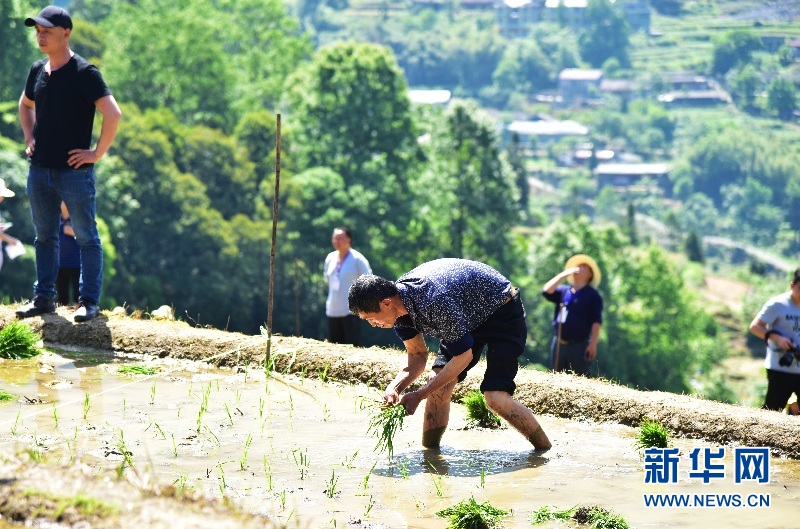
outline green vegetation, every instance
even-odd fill
[[[402,428],[406,413],[406,408],[402,405],[383,406],[378,404],[364,406],[373,411],[369,424],[368,431],[378,437],[378,441],[374,449],[380,452],[387,450],[390,459],[393,457],[393,440],[396,433]]]
[[[643,450],[647,448],[667,448],[669,440],[669,432],[667,428],[659,422],[647,418],[643,418],[640,424],[636,439],[634,446],[639,450]]]
[[[473,424],[486,428],[498,428],[501,424],[501,418],[488,408],[484,395],[480,391],[472,390],[460,401],[466,408],[468,421]]]
[[[731,398],[718,374],[732,342],[682,279],[686,259],[702,264],[704,273],[748,274],[748,281],[771,281],[773,293],[786,286],[782,271],[756,257],[707,243],[711,235],[764,249],[789,262],[800,250],[800,133],[793,123],[798,97],[791,80],[800,72],[785,43],[800,32],[800,21],[775,18],[778,7],[755,2],[652,0],[651,32],[632,29],[617,1],[591,0],[581,24],[558,12],[511,36],[499,24],[496,13],[451,5],[440,11],[414,9],[399,0],[373,2],[249,0],[216,2],[208,0],[114,2],[82,0],[69,4],[76,24],[70,40],[76,51],[98,65],[126,114],[112,148],[98,165],[98,222],[104,249],[104,308],[120,304],[143,312],[166,303],[192,323],[257,334],[270,293],[276,309],[271,333],[325,338],[325,286],[319,267],[330,247],[327,234],[336,225],[356,227],[354,246],[368,257],[376,274],[394,278],[422,262],[444,255],[478,260],[493,265],[523,289],[531,336],[522,363],[547,364],[552,306],[534,294],[573,253],[592,253],[609,279],[600,286],[606,304],[597,365],[600,375],[634,387],[680,392],[711,387],[715,398]],[[36,51],[31,32],[18,31],[27,3],[0,0],[0,103],[0,176],[18,195],[3,202],[3,218],[14,222],[13,235],[26,242],[35,238],[25,191],[25,168],[16,100]],[[592,89],[592,104],[555,104],[559,75],[565,68],[600,68],[605,80],[629,81],[631,92],[623,96]],[[603,151],[669,166],[668,176],[627,186],[602,186],[594,170]],[[508,121],[546,116],[586,124],[589,133],[553,141],[543,136],[506,136]],[[709,107],[683,107],[662,96],[685,92],[666,72],[685,72],[730,95],[731,102]],[[275,176],[276,108],[282,113],[281,195],[273,293],[263,275],[268,268]],[[0,285],[5,302],[26,297],[35,278],[32,252],[4,264]],[[411,104],[408,88],[446,88],[456,96],[446,107]],[[390,332],[366,330],[365,344],[398,345]],[[188,46],[200,34],[208,36],[208,46]],[[578,150],[591,152],[585,163],[574,156]]]
[[[615,515],[602,507],[596,506],[577,506],[570,509],[562,510],[555,510],[545,506],[533,512],[528,520],[534,525],[554,520],[571,520],[583,525],[587,525],[594,528],[601,529],[630,529],[630,525],[619,515]]]
[[[13,400],[17,397],[16,396],[1,389],[0,390],[0,401],[8,401]]]
[[[464,500],[453,506],[436,512],[436,516],[449,519],[448,529],[489,529],[497,527],[501,525],[501,518],[508,515],[509,512],[492,506],[487,502],[478,504],[472,496],[469,500]]]
[[[77,494],[73,496],[64,496],[45,492],[37,490],[26,490],[24,494],[30,498],[37,498],[42,503],[37,510],[37,515],[46,517],[57,522],[62,520],[63,517],[68,510],[74,510],[80,515],[85,517],[100,518],[107,518],[119,512],[119,507],[112,503],[107,502],[82,494]]]
[[[19,321],[12,321],[0,330],[0,358],[11,359],[24,359],[33,357],[42,353],[37,344],[41,340],[41,336],[37,333],[27,324]]]
[[[126,364],[119,367],[116,372],[121,375],[140,376],[149,376],[154,375],[158,373],[158,369],[154,367],[151,367],[140,364]]]

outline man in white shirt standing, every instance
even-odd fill
[[[329,327],[329,342],[360,345],[360,318],[349,311],[348,294],[351,285],[359,276],[372,273],[369,263],[363,255],[352,248],[352,231],[346,227],[338,227],[333,230],[332,243],[335,250],[326,257],[324,265],[324,273],[325,279],[328,284],[328,297],[326,303],[326,311]]]
[[[800,267],[794,271],[790,285],[790,290],[768,300],[751,323],[749,329],[752,334],[765,341],[766,349],[765,365],[767,372],[768,385],[763,408],[778,411],[783,410],[793,392],[800,396],[800,336]]]

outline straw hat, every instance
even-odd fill
[[[589,284],[593,287],[597,287],[601,281],[601,272],[596,262],[590,257],[584,254],[578,254],[573,256],[566,262],[565,269],[577,267],[582,264],[588,265],[592,272],[592,279]],[[573,281],[572,275],[567,277],[568,282],[572,283]]]
[[[0,196],[5,197],[11,197],[15,196],[15,193],[6,187],[5,181],[2,179],[0,179]]]

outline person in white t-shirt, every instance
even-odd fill
[[[784,409],[792,393],[800,394],[800,331],[800,268],[794,271],[789,291],[768,300],[748,328],[753,335],[765,340],[766,346],[765,366],[767,370],[768,386],[763,408],[771,410],[780,411]]]
[[[348,294],[351,285],[359,276],[372,273],[368,260],[359,252],[352,248],[352,231],[346,227],[338,227],[333,230],[332,243],[335,250],[326,257],[324,265],[324,276],[328,286],[328,295],[326,303],[326,312],[329,328],[329,342],[360,345],[360,318],[349,311]]]

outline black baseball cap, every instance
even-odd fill
[[[66,10],[58,6],[50,5],[41,10],[38,15],[34,17],[30,17],[25,20],[25,26],[32,27],[38,24],[46,28],[60,27],[71,30],[73,26],[71,17]]]

